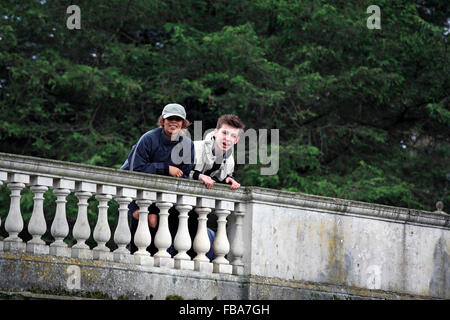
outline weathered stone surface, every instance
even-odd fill
[[[71,252],[71,256],[72,258],[87,259],[92,260],[93,258],[93,251],[89,249],[83,248],[76,248],[72,247]]]
[[[220,300],[265,299],[306,299],[311,300],[332,299],[430,299],[426,296],[404,294],[380,290],[369,290],[329,284],[321,284],[298,281],[291,281],[262,277],[253,277],[211,273],[207,274],[194,271],[170,269],[108,262],[109,267],[105,269],[105,262],[99,261],[57,257],[7,253],[0,252],[0,290],[10,292],[37,291],[41,290],[49,293],[53,290],[57,291],[90,292],[99,292],[110,298],[145,299],[163,300],[170,295],[180,296],[184,299],[201,299],[210,300],[216,298]],[[73,278],[79,275],[79,289],[73,287]],[[79,273],[73,272],[73,269],[78,269]]]
[[[242,266],[233,265],[232,268],[232,274],[237,275],[244,275],[244,267]]]
[[[16,241],[3,241],[3,251],[16,252],[25,252],[26,248],[26,244],[24,242]]]
[[[49,252],[49,246],[44,244],[32,243],[27,243],[26,246],[26,252],[29,253],[38,255],[41,254],[48,254]]]
[[[232,265],[226,264],[219,264],[213,263],[213,272],[216,273],[220,273],[231,274],[232,272]]]
[[[66,189],[73,190],[75,187],[75,181],[66,179],[55,179],[53,183],[53,187],[59,189]]]
[[[49,252],[50,255],[61,257],[71,257],[71,248],[66,247],[62,246],[54,246],[50,245]]]
[[[154,266],[162,268],[174,268],[174,260],[173,258],[165,257],[154,257]]]
[[[108,262],[109,267],[105,269],[105,262],[99,261],[45,256],[15,255],[0,252],[0,271],[2,275],[0,282],[0,290],[6,291],[25,291],[32,288],[50,290],[59,288],[70,292],[73,284],[72,278],[79,274],[79,289],[86,292],[98,291],[106,294],[113,298],[124,297],[131,299],[164,299],[170,295],[177,295],[187,299],[206,299],[210,300],[216,297],[220,299],[242,299],[245,295],[244,287],[237,277],[228,275],[212,274],[207,275],[192,271],[143,266]],[[75,273],[68,267],[79,268],[79,273]]]
[[[136,255],[136,254],[132,257],[134,257],[134,263],[138,265],[153,266],[154,264],[154,258],[150,256],[142,255]]]
[[[197,271],[204,273],[212,273],[213,271],[213,264],[209,262],[198,261],[194,261],[194,270]]]
[[[134,261],[134,256],[129,253],[127,253],[113,252],[113,259],[115,262],[126,263],[133,263]]]
[[[175,269],[192,270],[194,270],[194,261],[188,260],[181,260],[175,259],[174,266]]]

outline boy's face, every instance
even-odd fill
[[[227,151],[235,144],[239,141],[239,131],[240,129],[233,127],[227,124],[223,124],[220,129],[215,129],[214,132],[216,148],[216,150],[220,150],[225,153]]]
[[[170,116],[172,117],[165,118],[163,124],[164,124],[163,128],[164,128],[165,135],[169,137],[173,137],[177,135],[182,127],[183,123],[183,119],[179,117],[175,116]]]

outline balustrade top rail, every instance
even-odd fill
[[[29,174],[37,174],[44,176],[97,183],[112,184],[117,186],[139,188],[171,192],[169,193],[185,194],[218,199],[237,201],[244,201],[248,199],[245,188],[231,191],[226,185],[216,184],[214,188],[209,190],[204,187],[203,183],[197,181],[131,171],[126,171],[118,169],[49,159],[11,154],[0,153],[0,169],[11,170],[15,172]]]
[[[213,189],[208,189],[199,181],[135,172],[125,171],[117,169],[34,157],[4,153],[0,153],[0,170],[10,171],[32,175],[37,174],[57,178],[73,179],[96,183],[111,184],[119,186],[155,190],[166,192],[238,202],[266,203],[278,206],[293,207],[303,207],[307,209],[333,212],[344,215],[359,215],[371,218],[391,220],[401,223],[411,223],[450,228],[450,215],[427,211],[362,202],[358,201],[335,198],[250,186],[231,191],[227,185],[215,184]]]

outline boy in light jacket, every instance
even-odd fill
[[[226,114],[219,117],[215,130],[207,135],[204,140],[198,141],[194,141],[195,151],[195,165],[189,174],[189,178],[202,181],[209,190],[216,182],[230,184],[230,189],[234,190],[240,187],[240,185],[233,176],[234,169],[233,146],[238,143],[240,133],[245,127],[241,120],[236,115]]]

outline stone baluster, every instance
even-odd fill
[[[7,180],[7,173],[5,172],[0,171],[0,186],[2,186],[3,182]],[[3,251],[3,241],[0,241],[0,251]],[[0,227],[2,222],[1,217],[0,218]]]
[[[3,171],[0,171],[0,186],[4,183],[2,182],[6,182],[7,180],[7,172]]]
[[[196,206],[195,211],[198,215],[198,225],[197,232],[193,244],[194,250],[197,254],[194,259],[194,270],[207,273],[213,273],[213,265],[205,254],[210,250],[211,246],[207,231],[207,215],[211,212],[215,205],[215,199],[197,198],[197,202]]]
[[[95,193],[97,189],[97,185],[93,183],[89,183],[81,181],[76,183],[75,194],[78,199],[78,210],[77,217],[72,233],[77,242],[72,247],[71,257],[75,258],[88,259],[93,259],[93,253],[85,242],[89,237],[91,233],[91,229],[89,224],[87,212],[88,206],[88,199]]]
[[[156,206],[160,209],[159,216],[159,222],[158,229],[155,236],[155,245],[158,251],[154,256],[154,260],[155,266],[173,268],[174,266],[174,260],[171,256],[167,249],[171,246],[172,242],[172,238],[169,230],[168,219],[169,214],[169,210],[177,200],[177,196],[173,194],[158,192],[157,197]]]
[[[213,250],[217,257],[213,261],[213,272],[218,273],[232,273],[232,267],[229,262],[224,256],[230,251],[230,246],[227,235],[226,229],[226,225],[227,221],[226,218],[234,208],[234,204],[233,202],[218,200],[216,203],[216,210],[213,212],[217,215],[218,219],[217,221],[218,225],[216,236],[213,245]]]
[[[156,200],[156,192],[144,191],[138,191],[136,203],[139,207],[139,216],[138,225],[134,237],[134,242],[138,250],[134,254],[134,262],[137,264],[153,266],[154,262],[154,259],[146,249],[151,243],[151,235],[149,230],[148,219],[148,208],[152,202]]]
[[[28,227],[28,231],[32,237],[32,239],[26,243],[26,251],[33,254],[49,254],[49,248],[41,238],[46,231],[47,227],[43,210],[44,194],[48,189],[48,187],[53,187],[53,179],[48,177],[34,176],[31,180],[30,188],[34,194],[34,202],[32,215],[29,222]]]
[[[132,200],[132,198],[136,198],[137,193],[136,190],[127,188],[119,188],[117,195],[114,199],[119,205],[119,212],[118,223],[116,229],[114,233],[114,242],[117,244],[118,248],[113,251],[113,260],[117,262],[128,263],[133,263],[133,257],[130,252],[126,247],[131,241],[131,234],[130,229],[128,223],[128,205]]]
[[[5,229],[9,236],[4,240],[4,251],[15,251],[24,252],[26,248],[25,244],[21,238],[17,235],[22,231],[24,224],[23,219],[21,213],[20,206],[21,190],[25,188],[25,184],[28,184],[30,179],[28,175],[13,173],[9,173],[7,186],[11,191],[11,199],[9,211],[8,215],[5,221]]]
[[[56,179],[53,186],[54,190],[53,191],[57,198],[56,201],[56,209],[55,216],[53,222],[51,226],[51,235],[54,237],[55,241],[50,244],[50,248],[49,253],[52,255],[67,257],[71,257],[71,251],[67,244],[62,240],[68,235],[69,231],[69,227],[66,216],[66,198],[75,187],[75,181],[68,180],[64,179]]]
[[[192,247],[192,243],[188,228],[188,213],[196,204],[196,198],[191,196],[178,195],[176,208],[179,213],[179,221],[176,235],[174,239],[174,248],[179,252],[174,256],[175,266],[176,269],[181,269],[194,270],[194,263],[186,252]]]
[[[98,208],[98,216],[96,225],[93,233],[93,237],[97,244],[97,246],[93,248],[93,258],[95,259],[111,261],[113,260],[113,256],[111,250],[105,245],[111,237],[111,232],[110,227],[108,221],[108,201],[112,199],[112,196],[116,194],[116,187],[107,185],[98,185],[97,188],[97,195],[94,197],[99,201]]]
[[[231,247],[231,252],[233,260],[232,261],[232,273],[236,275],[244,275],[244,265],[242,259],[244,253],[243,230],[242,231],[243,225],[243,219],[245,211],[244,204],[242,203],[236,203],[234,211],[232,216],[234,216],[233,231],[233,235]]]
[[[7,180],[7,173],[5,172],[0,171],[0,188],[3,184],[4,183],[2,182]],[[0,241],[0,251],[3,251],[3,241]],[[1,217],[0,218],[0,227],[2,222]]]

